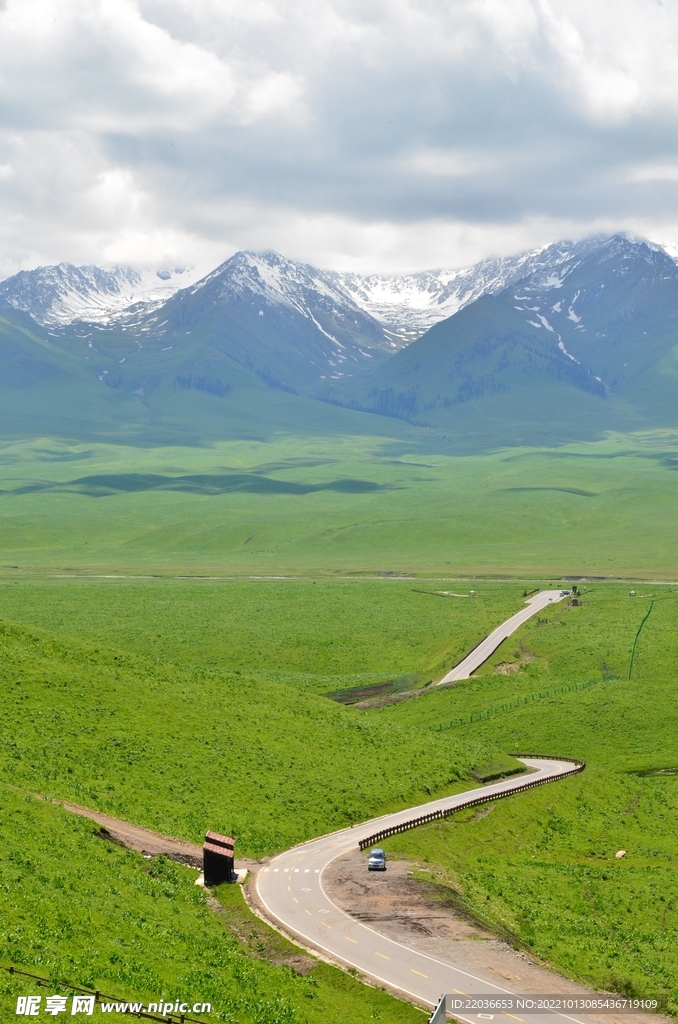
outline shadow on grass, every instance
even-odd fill
[[[393,485],[387,484],[383,485],[360,479],[339,479],[317,484],[304,484],[273,479],[257,474],[214,474],[171,476],[157,474],[123,473],[119,474],[91,475],[65,482],[38,482],[25,485],[3,493],[15,495],[42,492],[77,493],[93,497],[158,490],[180,491],[205,495],[215,495],[240,491],[248,493],[282,495],[302,495],[323,491],[332,491],[350,494],[369,493],[393,489]]]
[[[582,489],[552,486],[554,487],[544,486],[524,486],[522,487],[509,487],[501,489],[505,492],[534,492],[553,491],[588,497],[594,497],[598,496],[598,492],[594,492]]]

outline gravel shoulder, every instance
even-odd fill
[[[567,979],[532,960],[526,953],[515,949],[464,914],[444,887],[432,882],[420,881],[414,873],[417,866],[404,861],[389,861],[386,872],[368,872],[365,854],[357,850],[333,860],[324,871],[322,881],[326,893],[342,910],[386,937],[473,975],[480,975],[511,991],[525,993],[592,995],[591,989]],[[586,1018],[605,1024],[657,1024],[668,1019],[657,1014],[633,1013],[597,1015],[587,1011]]]

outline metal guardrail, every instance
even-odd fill
[[[93,990],[54,979],[50,979],[27,972],[12,966],[0,965],[0,970],[6,971],[11,975],[19,975],[36,981],[41,986],[67,988],[78,993],[95,996],[95,1004],[103,1000],[107,1002],[116,1003],[120,1005],[129,1004],[131,1000],[105,994],[97,990]],[[157,1021],[163,1024],[207,1024],[207,1022],[194,1017],[179,1013],[172,1013],[162,1016],[142,1010],[138,1011],[129,1009],[115,1011],[118,1013],[124,1013],[131,1016]]]
[[[516,757],[528,757],[552,760],[565,761],[575,766],[570,771],[554,776],[527,781],[513,788],[501,792],[484,795],[464,801],[454,807],[444,808],[381,830],[358,842],[361,851],[390,836],[404,832],[420,825],[443,819],[459,811],[495,800],[501,799],[529,789],[565,778],[584,770],[587,762],[576,758],[566,757],[554,757],[550,755],[534,754],[517,754]]]

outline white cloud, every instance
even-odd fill
[[[468,263],[472,259],[599,228],[626,228],[650,235],[658,224],[666,237],[678,219],[678,8],[648,0],[454,0],[178,0],[6,0],[0,14],[0,267],[5,272],[40,261],[218,260],[237,247],[275,247],[297,257],[329,265],[393,268]]]

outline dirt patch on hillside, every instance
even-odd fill
[[[202,870],[202,846],[161,834],[100,812],[63,801],[55,800],[51,801],[70,812],[87,818],[102,826],[97,833],[102,839],[111,841],[147,856],[163,856],[181,863]],[[259,866],[259,861],[236,858],[235,868],[251,870]],[[34,793],[40,800],[44,798]]]
[[[495,666],[495,674],[505,675],[509,675],[513,673],[517,673],[520,669],[521,665],[516,662],[501,662]]]

